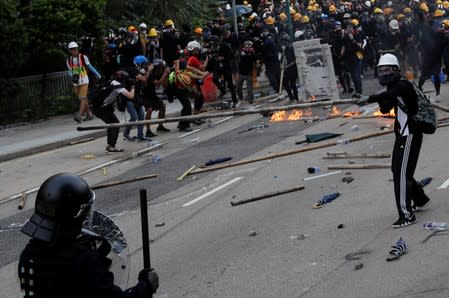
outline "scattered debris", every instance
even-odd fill
[[[251,230],[248,235],[248,236],[253,237],[257,235],[256,231],[252,230]]]
[[[313,143],[328,139],[335,138],[344,134],[338,134],[326,132],[324,133],[315,134],[305,135],[306,139],[304,140],[299,141],[295,142],[296,145],[304,143]]]
[[[336,156],[337,155],[347,155],[347,152],[345,151],[338,151],[334,152],[327,152],[326,155]]]
[[[430,238],[434,236],[445,235],[449,235],[449,231],[447,230],[434,230],[431,234],[424,239],[421,243],[423,243],[427,242]]]
[[[199,179],[198,176],[193,176],[192,179],[194,181],[198,180]]]
[[[422,187],[424,187],[429,184],[430,184],[431,180],[432,182],[432,177],[428,177],[424,178],[417,183],[421,184]]]
[[[243,204],[260,200],[276,196],[292,192],[298,191],[304,189],[304,185],[300,185],[302,186],[297,186],[289,189],[272,192],[260,195],[252,198],[234,201],[231,201],[231,206],[234,206]]]
[[[312,176],[303,178],[303,181],[306,181],[314,179],[323,177],[327,176],[341,173],[341,171],[335,171],[331,172],[319,175]]]
[[[403,240],[401,236],[400,238],[396,243],[396,245],[392,246],[393,249],[389,252],[389,256],[387,257],[386,261],[391,261],[396,260],[398,259],[408,251],[408,248],[404,240]]]
[[[102,170],[103,170],[103,174],[104,176],[108,175],[108,168],[107,167],[103,167]]]
[[[279,177],[276,175],[272,177],[274,178],[272,179],[277,179]]]
[[[357,270],[355,271],[362,269],[363,267],[363,263],[358,263],[354,266],[354,270]]]
[[[440,231],[444,230],[448,230],[448,224],[445,222],[425,222],[423,225],[426,230],[440,230]]]
[[[290,239],[295,240],[304,240],[304,239],[309,237],[309,235],[307,234],[300,234],[296,235],[290,236]]]
[[[23,209],[26,203],[27,195],[25,192],[22,192],[19,199],[18,209],[21,210]]]
[[[388,164],[341,164],[339,165],[328,165],[328,169],[374,169],[389,168],[392,166]]]
[[[370,254],[371,252],[371,250],[366,249],[362,249],[362,250],[355,252],[347,254],[345,257],[346,260],[357,260],[361,259],[361,256],[366,254]]]
[[[315,173],[320,173],[320,168],[318,167],[310,167],[307,169],[308,173],[312,174]]]
[[[333,193],[326,195],[316,203],[313,206],[314,209],[318,209],[322,207],[323,205],[328,203],[334,200],[340,196],[341,194],[338,192],[334,193]]]
[[[345,175],[349,175],[353,174],[349,171],[348,171],[343,174]]]
[[[158,155],[154,155],[152,158],[152,163],[156,164],[157,163],[161,160],[160,156]]]
[[[195,165],[190,168],[180,176],[177,179],[177,181],[181,181],[191,172],[195,169],[196,169],[196,166]]]
[[[165,226],[165,223],[163,222],[159,223],[157,223],[156,222],[155,227],[160,227]]]
[[[321,157],[324,159],[336,159],[355,158],[388,158],[392,155],[389,153],[381,153],[383,152],[375,153],[370,153],[350,154],[345,153],[337,154],[329,154],[329,151],[327,155],[328,156]]]
[[[359,130],[359,126],[357,125],[353,125],[350,129],[351,132],[355,132],[355,131]]]
[[[90,160],[95,158],[95,155],[91,154],[85,154],[81,156],[81,158],[86,160]]]
[[[355,179],[351,176],[346,176],[342,178],[342,182],[350,183]]]
[[[198,166],[201,168],[209,166],[216,164],[225,162],[233,159],[231,158],[233,157],[221,157],[223,158],[219,158],[211,160],[210,160],[203,165]]]
[[[344,228],[344,224],[339,224],[337,227],[337,229],[343,229]]]
[[[261,124],[257,125],[256,125],[249,128],[245,130],[237,132],[240,134],[248,131],[249,131],[261,129],[269,127],[270,126],[264,123]]]

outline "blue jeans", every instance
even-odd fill
[[[345,65],[346,71],[350,73],[352,81],[353,81],[355,90],[357,94],[363,94],[362,87],[361,71],[362,63],[362,62],[363,61],[359,60],[355,63],[348,64],[346,62]]]
[[[127,110],[130,115],[129,123],[130,122],[134,122],[137,120],[144,120],[145,113],[142,106],[138,108],[135,106],[133,101],[128,100],[126,104],[127,104]],[[137,138],[144,137],[143,131],[144,127],[143,125],[139,125],[138,127],[137,125],[137,133],[138,131]],[[127,136],[129,135],[131,128],[132,127],[126,127],[124,131],[124,135]]]

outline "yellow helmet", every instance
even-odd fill
[[[383,13],[382,9],[381,9],[377,7],[376,7],[373,12],[376,14],[383,14]]]
[[[405,16],[405,15],[401,13],[397,15],[397,20],[400,20],[404,18]]]
[[[201,27],[197,27],[194,29],[194,33],[201,35],[203,34],[203,29]]]
[[[243,5],[248,5],[248,2],[245,0],[244,2],[243,0]]]
[[[444,15],[446,13],[442,10],[439,9],[435,10],[434,15],[434,17],[440,17]]]
[[[429,9],[426,3],[422,3],[419,5],[419,9],[427,13],[429,12]]]
[[[449,8],[449,1],[443,1],[443,3],[442,3],[444,8],[447,9]]]
[[[129,26],[128,26],[127,30],[129,31],[127,32],[132,32],[137,30],[137,28],[135,26],[131,25]]]
[[[273,25],[275,23],[275,19],[273,17],[269,16],[269,17],[265,19],[265,23],[268,25]]]
[[[306,15],[302,17],[301,22],[302,23],[308,23],[310,20],[308,16]]]
[[[282,12],[282,13],[279,14],[279,18],[281,21],[285,21],[287,19],[287,15],[286,14]]]
[[[355,26],[359,26],[359,21],[356,19],[352,19],[351,22],[351,24]]]
[[[443,1],[441,0],[437,0],[436,3],[437,4],[443,4]]]
[[[148,37],[157,37],[157,35],[158,35],[156,30],[155,28],[151,28],[148,32]]]
[[[307,6],[307,10],[310,11],[313,9],[312,5],[308,5],[310,6]]]
[[[444,29],[448,30],[449,28],[449,20],[446,19],[442,21],[441,26],[443,27],[444,25]]]
[[[167,19],[165,22],[165,27],[174,26],[174,22],[170,19]]]
[[[403,13],[406,14],[412,13],[412,11],[410,7],[406,7],[405,9],[404,7]]]
[[[294,14],[293,20],[296,21],[300,21],[302,17],[302,15],[298,12]]]

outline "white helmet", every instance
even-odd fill
[[[394,19],[389,22],[389,27],[394,30],[398,30],[399,28],[399,24],[397,20]]]
[[[78,44],[74,41],[70,42],[68,45],[68,49],[77,48],[79,47]]]
[[[190,50],[190,52],[195,50],[196,49],[200,49],[201,47],[200,43],[197,41],[190,41],[187,45],[186,47],[189,52]]]
[[[147,29],[147,25],[145,23],[141,23],[139,26],[140,29],[145,29],[146,30]]]
[[[380,57],[379,62],[377,66],[395,66],[400,67],[398,60],[396,56],[392,54],[385,54]]]
[[[304,31],[303,31],[297,30],[299,31],[296,31],[294,35],[295,39],[297,39],[301,38],[301,37],[304,33]]]
[[[370,1],[366,1],[365,4],[366,7],[370,8],[371,6],[371,2]]]

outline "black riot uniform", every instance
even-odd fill
[[[110,245],[100,237],[81,235],[82,222],[86,219],[95,197],[94,193],[83,179],[74,174],[62,173],[50,177],[41,185],[36,198],[35,212],[22,229],[24,233],[32,238],[20,255],[18,270],[20,284],[24,297],[130,297],[134,298],[149,297],[158,289],[158,278],[155,271],[143,270],[139,273],[139,280],[137,285],[124,291],[114,284],[114,274],[108,270],[111,260],[106,257],[110,250]]]

